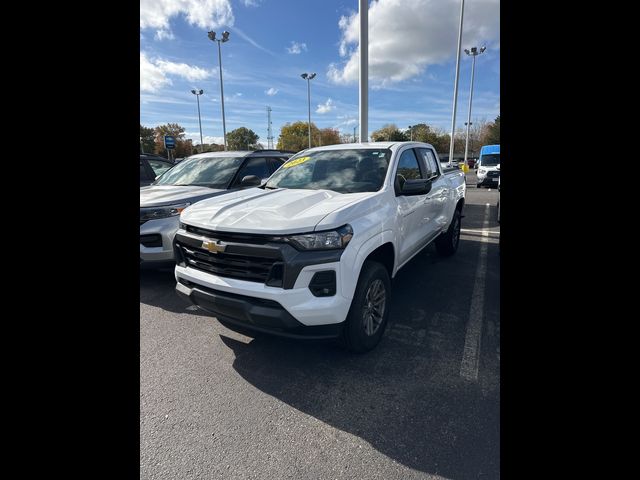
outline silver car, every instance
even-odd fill
[[[190,205],[204,199],[240,189],[257,186],[270,176],[293,153],[276,150],[259,150],[255,151],[235,151],[211,152],[190,156],[157,178],[152,185],[140,188],[140,264],[149,264],[156,265],[174,262],[173,240],[179,225],[180,213]]]

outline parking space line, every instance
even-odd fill
[[[468,380],[476,381],[478,377],[479,361],[481,346],[481,341],[486,274],[487,266],[487,256],[489,233],[488,231],[490,206],[486,203],[483,222],[482,241],[480,249],[473,290],[470,309],[460,370],[460,376]]]

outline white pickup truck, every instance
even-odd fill
[[[420,251],[433,241],[439,254],[451,255],[457,250],[466,188],[463,171],[457,169],[443,170],[434,148],[430,144],[415,142],[376,142],[318,147],[298,153],[278,169],[264,185],[197,202],[183,211],[174,243],[178,294],[204,310],[212,313],[227,327],[244,333],[261,332],[296,338],[340,338],[351,351],[364,352],[376,346],[386,328],[391,296],[391,278]]]

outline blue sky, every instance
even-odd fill
[[[145,127],[177,122],[184,127],[188,137],[199,143],[198,114],[192,87],[205,90],[200,103],[204,143],[223,143],[217,44],[207,38],[208,30],[230,31],[230,40],[221,45],[227,132],[242,126],[252,129],[260,136],[259,142],[267,145],[267,105],[272,107],[272,126],[275,146],[281,126],[288,122],[307,121],[307,83],[299,75],[304,72],[318,73],[311,83],[311,120],[321,128],[331,127],[350,134],[358,123],[358,0],[141,0],[140,33],[140,120]],[[456,48],[460,0],[379,0],[370,2],[369,19],[369,134],[387,123],[395,123],[400,129],[421,122],[449,131],[451,122]],[[477,57],[472,114],[472,122],[483,119],[491,121],[500,113],[499,70],[500,65],[499,0],[466,0],[462,48],[487,45],[487,52]],[[466,122],[472,59],[462,52],[457,113],[457,130]]]

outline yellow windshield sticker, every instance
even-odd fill
[[[293,160],[284,164],[282,168],[290,168],[301,164],[305,162],[311,158],[307,156],[305,157],[301,157]]]

